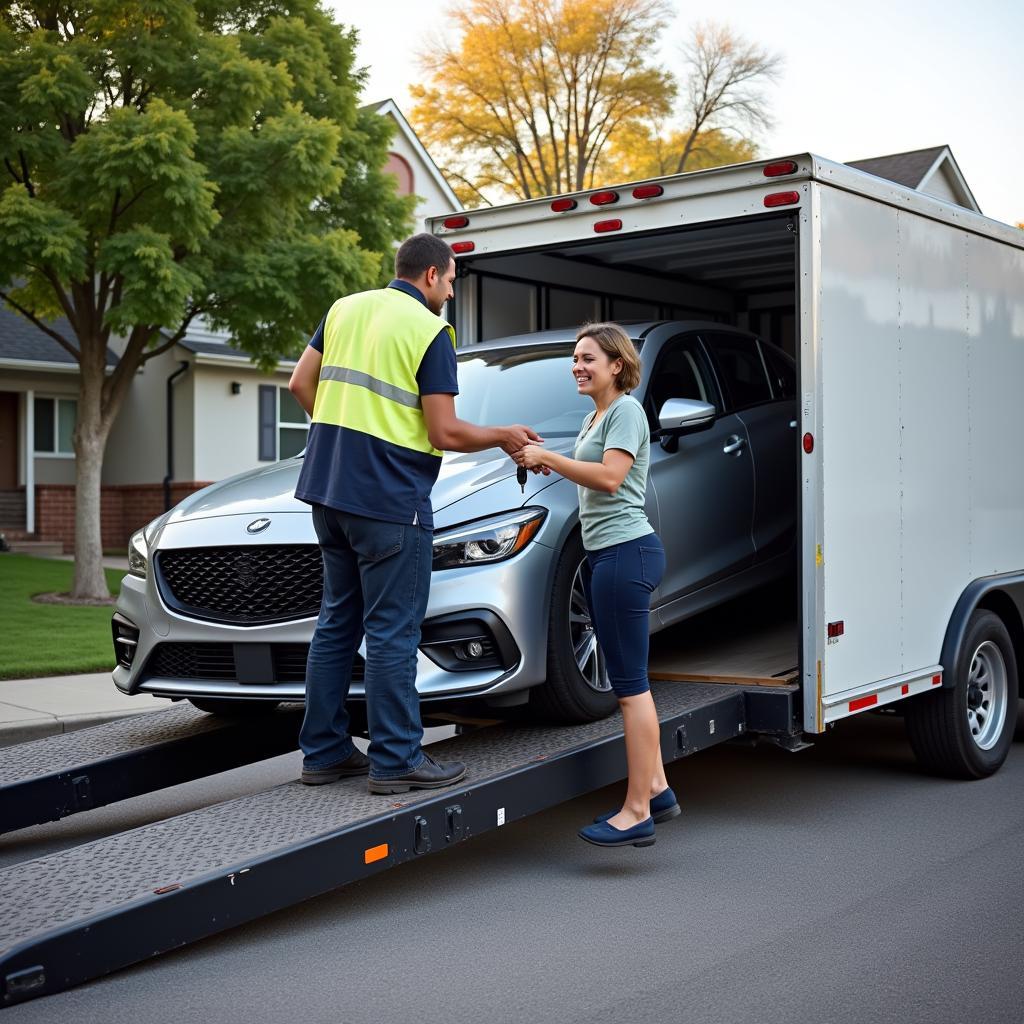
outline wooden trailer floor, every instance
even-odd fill
[[[793,682],[797,678],[799,630],[795,604],[784,590],[775,587],[729,603],[661,631],[650,638],[649,675],[652,680],[706,682],[777,686]]]

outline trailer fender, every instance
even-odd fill
[[[946,630],[939,662],[943,668],[943,688],[953,688],[956,684],[953,668],[958,662],[969,620],[975,609],[987,609],[1000,616],[1006,626],[1014,645],[1019,678],[1024,674],[1024,571],[977,578],[971,582],[962,593],[955,606]]]

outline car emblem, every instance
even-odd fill
[[[258,518],[247,525],[246,529],[248,533],[253,534],[261,533],[270,526],[271,520],[264,518]]]
[[[257,576],[257,567],[254,559],[250,555],[244,554],[238,557],[233,563],[232,567],[234,570],[239,584],[245,588],[250,588],[255,583]]]

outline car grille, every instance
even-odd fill
[[[190,617],[239,625],[258,625],[317,616],[320,609],[323,587],[320,548],[315,545],[281,545],[175,549],[157,552],[157,583],[164,601],[174,610]]]
[[[168,642],[157,645],[148,659],[143,675],[145,679],[156,677],[188,680],[237,681],[238,674],[235,662],[235,647],[244,645],[216,642],[189,643],[185,642]],[[309,645],[300,643],[269,644],[275,683],[304,683]],[[364,676],[364,659],[357,653],[353,662],[352,681],[361,681]]]

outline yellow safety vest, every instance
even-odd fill
[[[429,442],[416,375],[425,352],[442,329],[447,329],[455,346],[454,328],[413,297],[394,287],[348,295],[336,301],[326,316],[323,333],[324,350],[312,421],[356,430],[407,449],[442,456]]]

